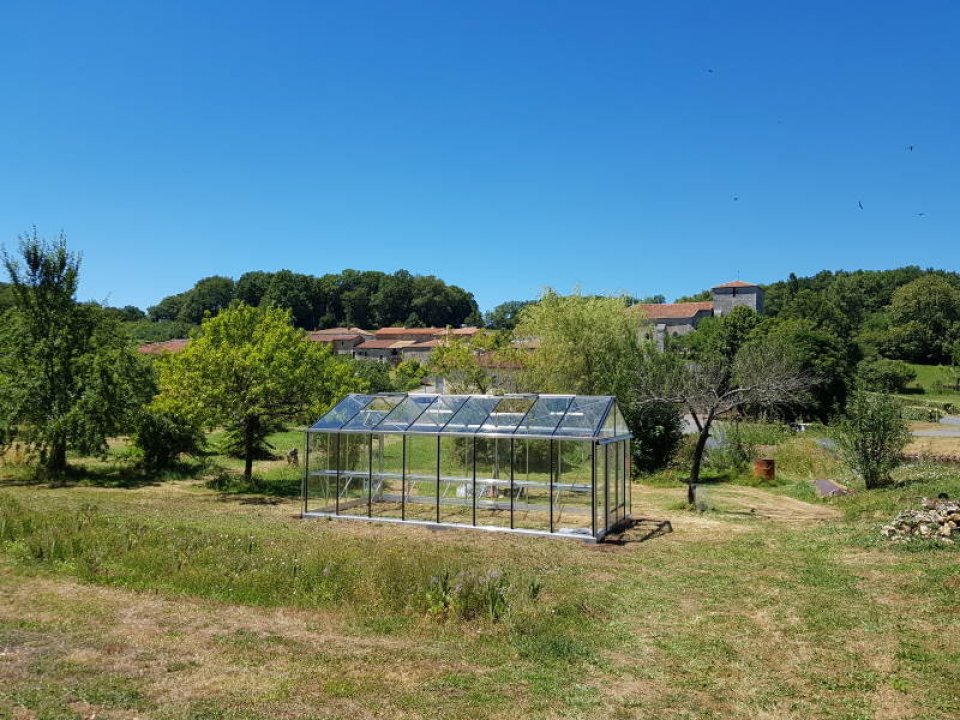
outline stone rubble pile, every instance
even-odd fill
[[[881,528],[881,535],[895,541],[904,541],[915,538],[935,539],[949,543],[960,540],[960,501],[942,500],[932,500],[924,498],[921,503],[922,509],[904,511],[898,514],[891,523]]]

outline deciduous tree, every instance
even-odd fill
[[[293,326],[290,311],[277,308],[253,308],[238,302],[217,316],[206,319],[188,346],[180,353],[163,355],[158,361],[160,391],[155,401],[156,408],[177,413],[207,426],[224,426],[241,438],[245,462],[244,475],[249,481],[256,451],[265,436],[277,423],[319,413],[341,396],[356,389],[357,379],[349,366],[332,357],[328,346],[308,341],[303,331]]]
[[[536,338],[536,349],[531,352],[524,351],[521,387],[530,391],[614,396],[635,439],[633,446],[634,468],[651,470],[663,465],[673,453],[681,437],[681,418],[675,406],[667,403],[640,403],[636,383],[641,357],[639,338],[640,317],[627,309],[627,304],[624,298],[574,295],[563,296],[548,290],[538,302],[526,308],[514,333],[519,339]]]
[[[685,352],[661,352],[651,345],[646,347],[637,374],[637,390],[643,403],[665,403],[681,409],[689,416],[698,431],[688,482],[688,501],[693,504],[705,449],[714,421],[725,415],[746,408],[772,408],[788,406],[802,401],[813,382],[813,378],[801,369],[793,356],[781,344],[768,339],[747,343],[745,338],[738,339],[742,323],[732,314],[726,318],[718,319],[708,341],[690,344],[695,350]]]
[[[150,368],[131,346],[117,319],[95,304],[79,304],[75,298],[80,262],[77,256],[69,252],[63,235],[51,243],[38,237],[36,231],[21,238],[19,258],[3,252],[3,263],[12,284],[12,307],[6,311],[0,324],[0,435],[7,440],[18,440],[37,451],[42,469],[51,477],[60,477],[67,468],[67,451],[69,447],[85,454],[106,454],[108,437],[128,429],[138,408],[148,400],[154,386]]]

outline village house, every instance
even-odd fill
[[[434,348],[453,338],[469,339],[481,330],[475,327],[451,328],[412,328],[394,327],[382,328],[374,331],[357,328],[336,327],[308,332],[306,338],[312,341],[329,345],[334,354],[362,359],[396,364],[404,360],[414,359],[426,365]],[[167,341],[146,343],[137,348],[144,354],[161,354],[165,352],[178,352],[188,345],[189,339],[182,338]]]
[[[355,348],[367,340],[372,340],[375,336],[374,331],[368,331],[357,328],[332,328],[311,332],[307,334],[308,339],[316,342],[329,344],[333,353],[339,355],[347,355],[352,356]]]

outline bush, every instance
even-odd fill
[[[892,393],[901,393],[905,391],[908,384],[917,378],[917,372],[904,361],[879,358],[861,361],[857,368],[857,381],[862,388],[869,391]]]
[[[627,422],[634,436],[631,446],[633,467],[636,472],[648,473],[661,469],[669,464],[680,446],[682,438],[682,417],[675,407],[665,404],[653,403],[624,408]]]
[[[196,454],[201,451],[204,445],[204,435],[199,427],[174,413],[145,408],[137,417],[135,430],[132,440],[134,444],[143,454],[143,463],[145,467],[152,470],[170,467],[181,454]]]
[[[901,407],[897,400],[885,394],[857,391],[851,398],[848,404],[845,418],[838,423],[837,430],[838,447],[844,459],[863,480],[868,490],[889,483],[891,471],[899,465],[902,451],[911,438],[906,422],[901,415]]]
[[[918,405],[904,406],[901,413],[903,420],[919,422],[938,422],[948,414],[945,411],[939,408],[928,406]]]

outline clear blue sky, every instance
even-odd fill
[[[534,297],[542,287],[677,296],[736,277],[763,282],[824,269],[882,268],[910,264],[960,269],[960,2],[896,2],[450,2],[41,2],[0,4],[0,237],[9,248],[33,224],[47,237],[63,229],[83,260],[81,296],[145,307],[207,275],[286,268],[316,274],[351,268],[430,272],[473,291],[484,310],[506,299]]]

